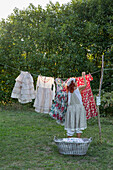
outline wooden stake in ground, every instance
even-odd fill
[[[97,97],[99,101],[97,103],[98,115],[98,119],[99,133],[99,139],[102,144],[101,132],[101,128],[100,117],[99,107],[100,103],[101,91],[103,79],[104,63],[104,55],[102,55],[102,62],[101,73],[100,84],[99,89],[99,93],[98,97]]]

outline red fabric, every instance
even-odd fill
[[[90,75],[92,74],[87,74],[89,75],[85,75],[85,77],[87,82],[87,86],[84,90],[83,89],[81,93],[82,99],[82,101],[86,111],[86,118],[89,119],[93,117],[97,116],[98,113],[97,112],[96,105],[92,91],[90,85],[90,81],[94,80],[92,79],[94,78]],[[84,85],[84,82],[83,77],[79,77],[75,78],[77,79],[77,86]]]

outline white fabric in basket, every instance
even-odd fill
[[[84,143],[83,139],[79,138],[63,138],[63,141],[66,142],[71,142],[80,143]]]

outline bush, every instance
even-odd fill
[[[103,92],[105,91],[102,92],[101,103],[100,110],[101,116],[113,116],[113,91],[109,92]]]

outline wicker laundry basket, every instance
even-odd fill
[[[67,138],[57,139],[58,138],[54,137],[54,141],[58,147],[58,149],[61,154],[70,155],[85,155],[87,152],[89,146],[92,140],[92,138],[79,138],[82,140],[78,140],[78,138],[69,138],[71,139]]]

